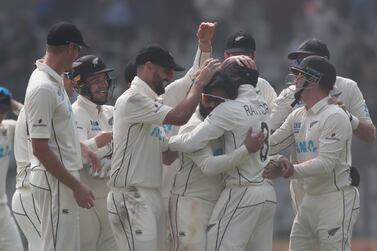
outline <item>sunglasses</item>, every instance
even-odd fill
[[[202,98],[205,103],[212,103],[212,102],[216,104],[219,104],[224,102],[228,100],[228,99],[218,96],[209,94],[202,93]]]
[[[81,51],[83,47],[80,45],[76,43],[69,41],[65,41],[68,43],[70,43],[79,50],[77,51],[80,52]]]

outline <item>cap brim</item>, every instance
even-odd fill
[[[229,48],[231,49],[226,49],[225,52],[230,53],[252,53],[252,51],[244,48]]]
[[[305,51],[301,50],[302,51],[297,51],[289,53],[288,55],[288,59],[293,60],[297,59],[299,57],[297,56],[301,54],[310,55],[314,55],[315,53],[309,51]]]
[[[290,66],[290,70],[294,75],[298,75],[298,73],[305,73],[306,74],[302,69],[302,68],[296,66],[292,66],[291,68]]]

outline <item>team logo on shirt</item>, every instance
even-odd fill
[[[151,132],[150,136],[154,137],[161,141],[164,141],[166,137],[166,135],[164,129],[161,127],[154,127]]]
[[[296,143],[296,149],[297,153],[301,153],[316,152],[318,148],[315,145],[314,141],[310,140],[306,141],[303,141]]]
[[[98,121],[94,121],[90,120],[91,128],[92,131],[101,131],[101,128]]]
[[[33,125],[33,127],[45,127],[48,125],[46,124],[45,124],[42,118],[39,118],[36,124],[35,122]]]
[[[293,133],[299,133],[301,126],[301,122],[294,122],[293,127]]]

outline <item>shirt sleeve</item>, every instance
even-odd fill
[[[172,108],[163,104],[144,95],[139,93],[132,93],[128,100],[125,104],[125,115],[131,123],[142,123],[151,124],[162,125],[165,118],[168,113]]]
[[[293,122],[295,114],[296,113],[291,113],[281,126],[281,127],[276,130],[270,137],[270,147],[269,154],[272,155],[279,153],[287,148],[294,143],[295,139],[294,140],[293,127]]]
[[[372,122],[367,105],[362,93],[361,92],[356,83],[357,82],[353,82],[351,86],[351,91],[349,92],[350,98],[349,96],[350,103],[348,109],[349,112],[360,120],[363,121],[372,123]]]
[[[336,113],[328,117],[324,123],[321,134],[319,139],[319,143],[318,156],[310,160],[294,165],[294,171],[293,178],[300,178],[319,175],[328,173],[332,172],[332,171],[339,161],[340,156],[346,145],[346,142],[351,139],[352,135],[352,129],[350,124],[346,115]]]
[[[189,133],[186,133],[171,137],[169,140],[169,149],[173,151],[186,152],[184,153],[193,152],[202,149],[207,146],[208,142],[211,140],[218,138],[224,134],[224,129],[211,123],[207,119],[199,124],[194,130]]]
[[[276,130],[283,124],[285,120],[288,116],[293,110],[294,109],[290,106],[294,100],[294,91],[288,87],[282,91],[276,99],[273,106],[272,105],[271,118],[271,122],[270,126],[271,130]]]
[[[200,67],[204,61],[211,57],[211,53],[207,53],[203,52],[198,48],[192,67],[188,71],[185,76],[175,81],[168,85],[165,89],[165,94],[162,96],[164,104],[173,107],[183,100],[189,91],[192,85],[195,78],[195,73]]]
[[[51,134],[53,112],[56,106],[56,98],[54,94],[50,90],[42,88],[38,88],[33,90],[30,94],[25,103],[27,119],[30,138],[50,139]]]
[[[223,155],[213,156],[211,148],[208,146],[201,150],[191,153],[187,154],[201,170],[205,175],[210,176],[217,175],[223,173],[232,169],[248,158],[249,154],[245,146],[243,145],[229,153]]]
[[[259,87],[262,96],[265,100],[268,106],[269,110],[270,111],[271,111],[274,105],[277,95],[275,91],[272,87],[269,82],[264,79],[260,78],[259,83],[260,81]]]

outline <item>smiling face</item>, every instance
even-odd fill
[[[109,86],[107,73],[101,73],[90,76],[86,80],[87,84],[91,96],[91,100],[92,102],[97,104],[98,105],[102,105],[106,103],[107,102],[108,92]]]

